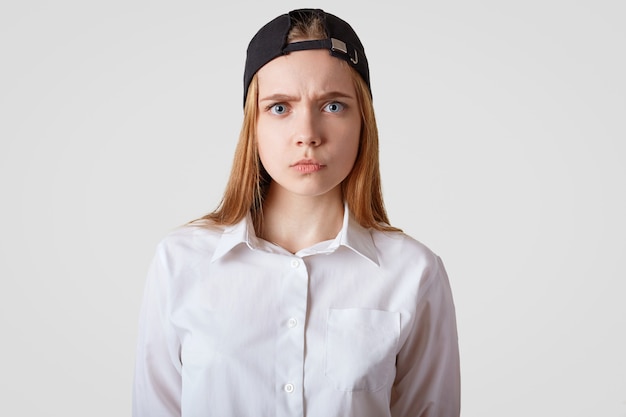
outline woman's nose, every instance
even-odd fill
[[[319,146],[321,143],[321,139],[319,126],[319,122],[311,111],[307,111],[300,114],[297,121],[296,140],[298,146]]]

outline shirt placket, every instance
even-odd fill
[[[276,375],[277,405],[276,413],[277,417],[290,416],[304,416],[303,403],[303,381],[305,338],[304,338],[308,291],[308,273],[305,262],[300,257],[292,256],[284,259],[286,272],[283,276],[281,286],[280,314],[278,318],[279,323],[276,351]]]

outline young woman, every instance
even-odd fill
[[[148,275],[141,314],[133,397],[134,417],[183,416],[255,417],[302,416],[313,417],[458,416],[460,391],[458,347],[454,303],[442,260],[426,247],[389,224],[383,202],[378,160],[378,139],[370,89],[368,65],[363,46],[348,23],[320,9],[300,9],[278,17],[262,27],[249,44],[244,77],[244,121],[229,181],[222,202],[214,212],[171,233],[160,243]]]

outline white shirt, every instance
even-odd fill
[[[133,397],[133,417],[197,416],[210,417],[386,417],[458,417],[460,405],[459,355],[454,304],[446,272],[440,258],[422,244],[403,233],[364,229],[345,210],[343,227],[335,239],[323,242],[293,254],[256,236],[249,217],[233,227],[219,227],[206,223],[181,227],[161,240],[148,274],[140,319]]]

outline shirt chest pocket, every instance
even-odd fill
[[[395,376],[395,361],[400,331],[400,314],[396,312],[353,308],[349,309],[329,309],[326,334],[326,343],[325,374],[334,384],[335,388],[346,391],[376,391],[390,384]]]

